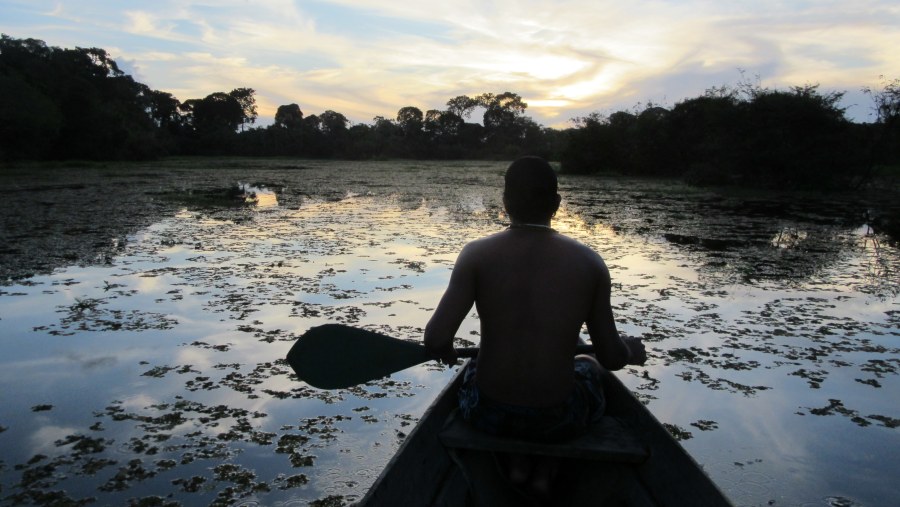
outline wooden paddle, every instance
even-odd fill
[[[402,370],[431,360],[423,344],[401,340],[371,331],[338,324],[327,324],[311,328],[297,339],[287,355],[287,361],[301,380],[316,388],[325,389],[336,389],[349,387],[381,378]],[[476,357],[478,347],[456,348],[457,353],[461,358]],[[579,345],[577,353],[594,353],[591,345]]]

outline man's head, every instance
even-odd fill
[[[508,168],[505,177],[505,185],[503,198],[507,213],[513,221],[528,223],[541,223],[549,220],[556,212],[560,203],[560,197],[557,192],[557,180],[556,175],[551,166],[544,159],[534,156],[525,156],[515,160]]]

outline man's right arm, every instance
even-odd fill
[[[644,346],[640,339],[628,337],[623,339],[618,333],[611,305],[611,279],[608,269],[603,261],[598,258],[598,281],[587,324],[597,358],[604,367],[610,370],[618,370],[628,364],[643,365],[647,358]]]
[[[460,254],[454,266],[448,287],[441,299],[431,318],[426,326],[424,336],[424,344],[430,356],[437,359],[446,364],[452,364],[456,362],[456,353],[453,347],[453,337],[464,319],[473,306],[475,299],[475,281],[473,249],[470,243]]]

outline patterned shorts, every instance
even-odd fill
[[[490,399],[480,392],[475,382],[476,361],[472,359],[463,374],[463,384],[458,393],[460,410],[465,420],[479,430],[492,435],[500,435],[532,440],[551,441],[564,440],[586,432],[590,425],[603,415],[605,403],[600,375],[587,360],[575,360],[575,385],[568,399],[559,405],[548,407],[531,407],[508,404]]]

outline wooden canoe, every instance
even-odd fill
[[[512,489],[499,471],[493,452],[513,452],[564,456],[563,465],[554,488],[554,505],[623,505],[646,506],[730,506],[730,502],[695,462],[656,419],[611,372],[603,375],[608,408],[604,420],[587,435],[562,444],[540,444],[486,436],[469,427],[454,414],[462,375],[458,372],[424,414],[358,505],[363,506],[401,506],[528,505],[530,500]]]

